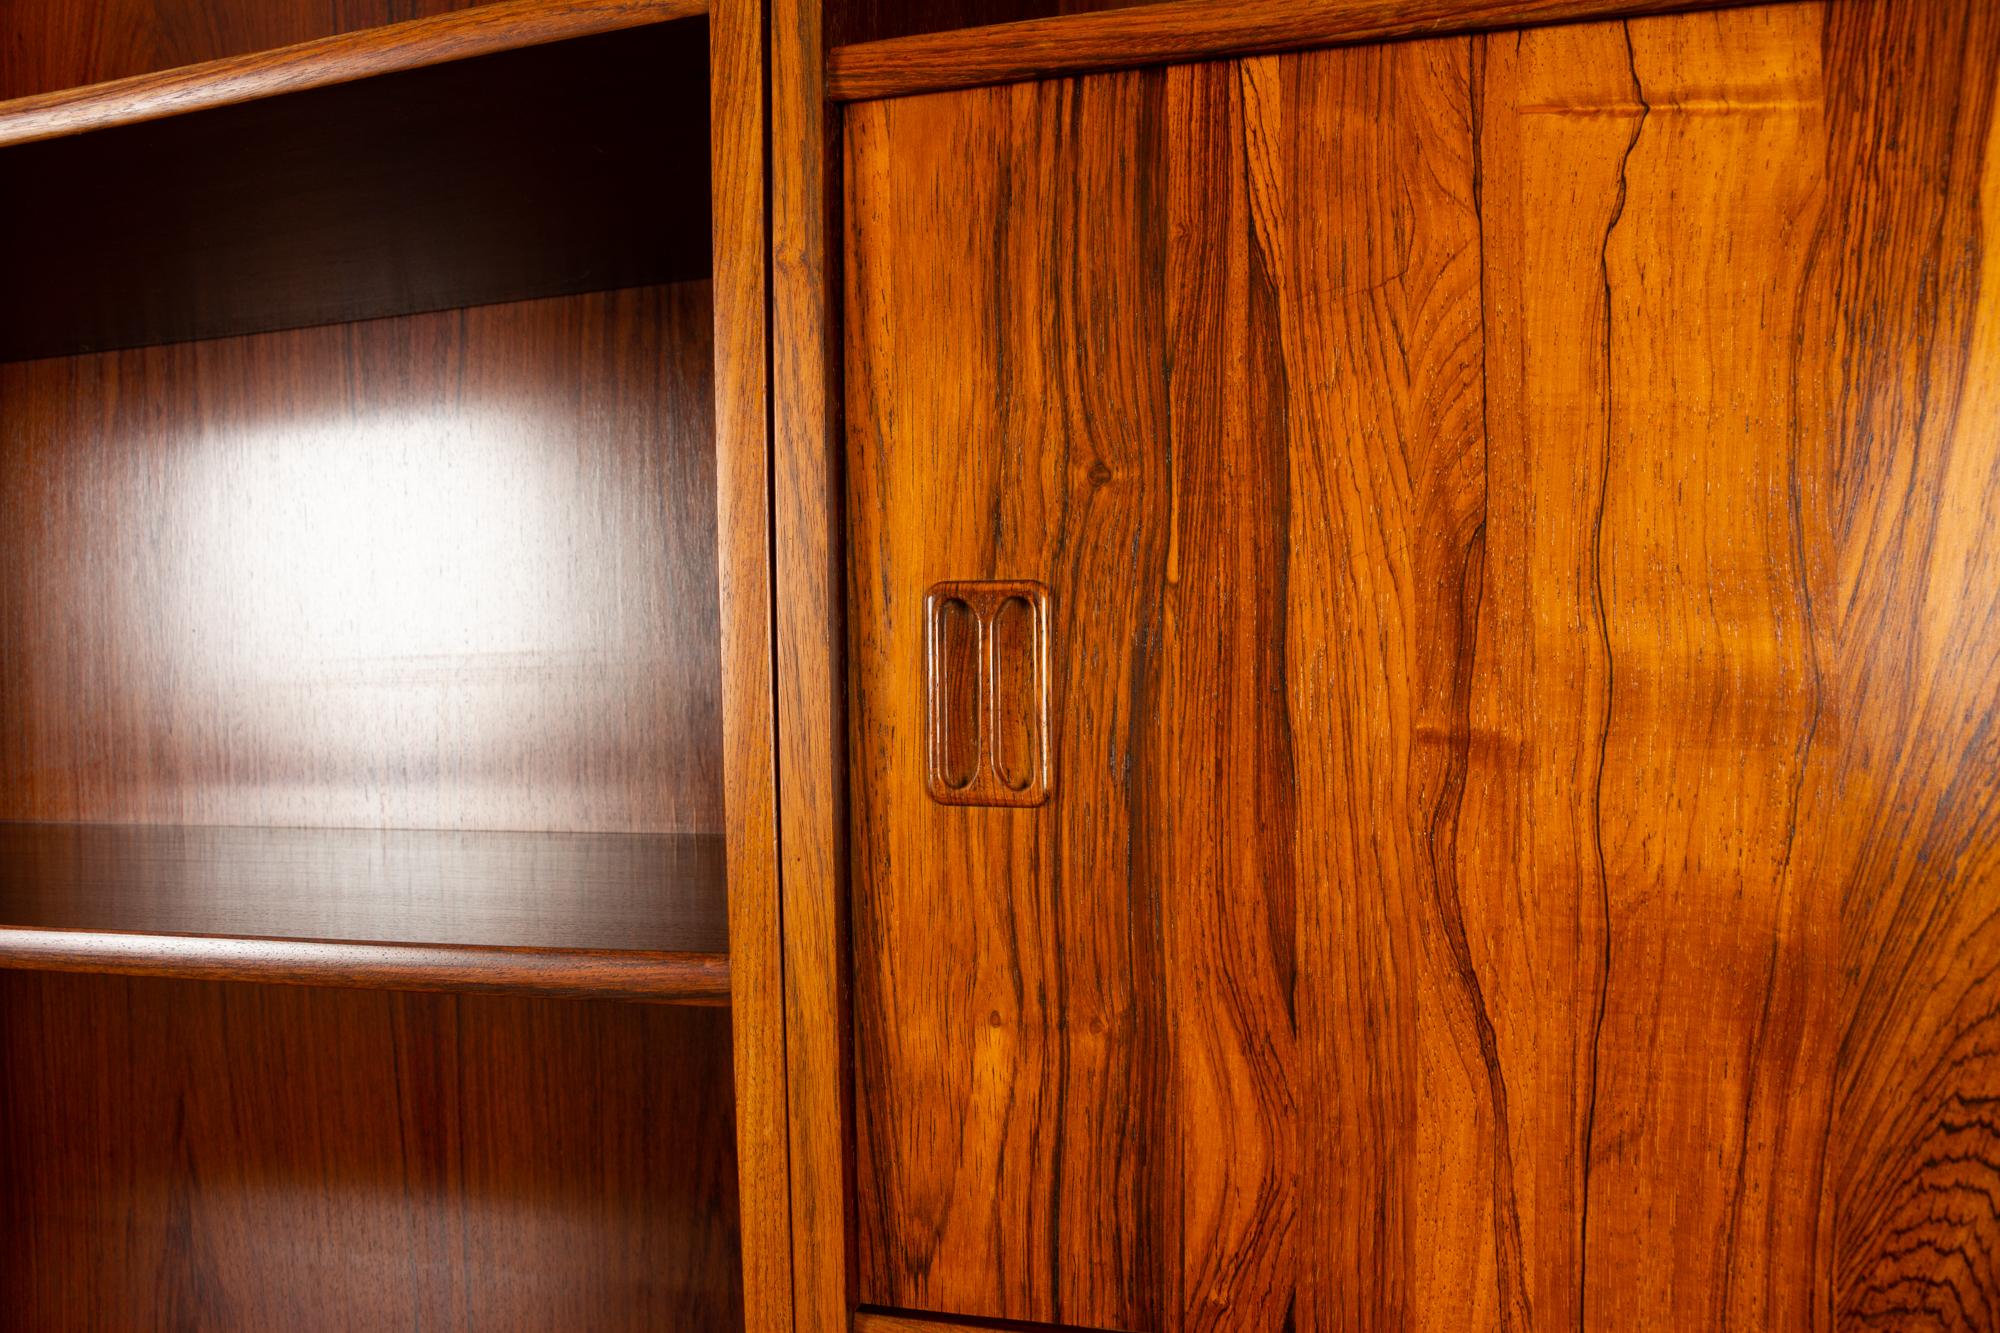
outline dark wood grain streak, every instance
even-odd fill
[[[982,27],[949,29],[835,47],[828,53],[827,92],[836,101],[856,101],[1112,69],[1277,52],[1309,47],[1368,42],[1721,7],[1750,0],[1174,0],[1170,3],[1081,8],[1078,12]]]
[[[276,49],[225,57],[184,68],[137,74],[115,81],[22,96],[0,102],[0,148],[155,120],[493,54],[706,13],[705,0],[498,0],[382,27],[331,35]]]
[[[930,1316],[916,1316],[865,1311],[855,1313],[852,1327],[853,1333],[1091,1333],[1074,1327],[1041,1323],[1029,1324],[1016,1321],[984,1321],[968,1323]]]
[[[499,997],[422,995],[0,972],[0,1287],[0,1329],[199,1329],[216,1333],[349,1333],[354,1329],[627,1330],[727,1333],[741,1329],[727,1017],[718,1010]]]

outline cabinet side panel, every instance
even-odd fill
[[[2000,1321],[2000,974],[2000,444],[2000,8],[1912,0],[1829,5],[1828,208],[1815,242],[1800,372],[1800,500],[1807,526],[1833,534],[1832,556],[1814,567],[1813,609],[1829,654],[1821,732],[1829,738],[1807,797],[1812,840],[1800,871],[1840,890],[1842,1020],[1823,1265],[1832,1297],[1832,1325],[1844,1330],[1988,1329]]]

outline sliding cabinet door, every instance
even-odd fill
[[[1897,1309],[1993,1310],[1995,1127],[2000,865],[2000,141],[1992,134],[2000,17],[1984,5],[1851,0],[1348,48],[914,97],[849,108],[845,173],[857,1191],[861,1299],[874,1306],[1159,1333],[1366,1330],[1899,1327]]]

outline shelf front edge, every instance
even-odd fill
[[[519,49],[705,14],[708,0],[494,0],[490,3],[382,27],[330,36],[277,49],[0,102],[0,148],[144,122]]]
[[[8,927],[0,928],[0,968],[391,990],[517,994],[705,1005],[727,1005],[730,991],[730,964],[724,955],[193,935]]]

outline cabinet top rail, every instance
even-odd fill
[[[1754,0],[1170,0],[1160,3],[893,38],[833,48],[829,55],[826,86],[830,101],[851,102],[1121,68],[1260,54],[1291,49],[1456,34],[1488,30],[1730,7]]]

